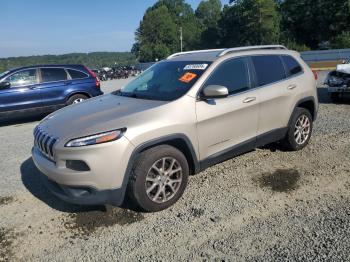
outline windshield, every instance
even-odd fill
[[[120,90],[115,92],[116,95],[126,96],[143,99],[157,100],[168,101],[172,101],[184,95],[189,90],[205,71],[209,66],[211,62],[203,61],[164,61],[156,64],[147,70]]]

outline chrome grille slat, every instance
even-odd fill
[[[54,160],[54,155],[53,148],[58,139],[54,137],[43,131],[40,127],[36,127],[33,132],[34,138],[34,145],[41,153],[47,157],[52,160]]]

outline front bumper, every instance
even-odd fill
[[[102,205],[109,204],[115,206],[119,206],[123,203],[125,191],[123,188],[111,190],[105,190],[99,191],[91,188],[81,187],[75,187],[60,185],[53,181],[48,179],[48,177],[41,173],[41,179],[44,184],[49,191],[56,196],[64,201],[74,204],[83,205]]]
[[[328,92],[331,93],[339,93],[350,92],[350,87],[346,87],[345,86],[341,87],[328,87]]]
[[[75,148],[55,147],[54,161],[47,158],[37,147],[33,147],[32,152],[32,157],[35,164],[44,176],[43,176],[45,184],[51,192],[60,198],[68,202],[79,204],[93,205],[100,204],[105,204],[120,205],[123,200],[126,184],[125,177],[129,159],[134,148],[130,142],[124,136],[116,141],[99,145]],[[89,167],[88,170],[79,171],[71,169],[67,165],[67,160],[76,160],[83,161]]]

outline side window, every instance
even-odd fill
[[[279,56],[275,55],[267,55],[265,56],[252,56],[252,59],[254,66],[257,78],[257,82],[258,86],[261,86],[270,84],[281,80],[286,78],[284,67],[281,60]]]
[[[19,72],[15,73],[7,78],[6,81],[7,81],[11,83],[11,87],[17,87],[21,86],[30,85],[37,83],[36,69],[30,69],[26,70],[23,70]]]
[[[71,69],[67,69],[68,72],[72,79],[78,79],[87,78],[88,76],[87,74],[80,71]]]
[[[229,91],[229,94],[234,94],[248,90],[249,90],[250,86],[250,81],[247,63],[245,58],[238,58],[236,59],[232,59],[221,64],[208,79],[205,85],[207,86],[212,85],[219,85],[227,87]]]
[[[291,76],[299,73],[302,72],[302,67],[300,65],[293,57],[289,56],[282,56],[282,59],[285,65],[287,72],[288,76]]]
[[[50,82],[67,80],[68,79],[67,74],[65,70],[61,68],[41,68],[41,74],[42,82]]]

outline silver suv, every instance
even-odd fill
[[[187,52],[174,54],[167,59],[156,64],[121,89],[113,93],[62,109],[46,117],[34,130],[35,141],[32,154],[36,166],[43,172],[47,187],[58,197],[69,202],[88,205],[103,204],[119,205],[126,199],[132,201],[145,211],[159,211],[171,206],[181,197],[185,189],[189,175],[197,173],[211,166],[258,147],[274,142],[279,141],[289,150],[300,150],[308,144],[318,107],[316,83],[313,73],[296,52],[287,50],[284,46],[257,46],[251,47]]]

